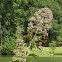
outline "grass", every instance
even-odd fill
[[[62,57],[40,57],[35,59],[35,58],[32,57],[27,59],[30,60],[33,62],[62,62]]]
[[[35,58],[33,57],[28,57],[27,59],[32,61],[33,62],[62,62],[62,55],[56,55],[52,56],[54,55],[49,55],[50,53],[49,52],[53,51],[48,47],[43,47],[44,49],[44,51],[40,51],[39,49],[35,50],[33,47],[33,50],[28,53],[34,53],[40,57]],[[4,57],[0,56],[0,62],[8,62],[12,60],[12,57]],[[55,52],[56,53],[58,54],[59,52],[59,54],[62,53],[62,47],[56,47]],[[27,48],[26,49],[27,51]]]
[[[33,49],[34,50],[30,51],[30,53],[34,53],[39,56],[39,57],[35,59],[34,57],[28,57],[27,59],[32,61],[33,62],[62,62],[62,55],[50,55],[50,51],[51,52],[53,51],[48,47],[43,47],[44,49],[45,50],[41,52],[38,48],[37,50]],[[55,52],[54,50],[55,54],[59,54],[62,53],[62,47],[56,47]]]
[[[30,50],[30,53],[34,53],[40,57],[49,57],[54,55],[51,54],[49,53],[53,51],[48,47],[43,47],[44,49],[44,51],[40,51],[39,49],[35,50],[34,48],[31,52]],[[54,52],[56,55],[53,56],[57,57],[62,57],[62,47],[56,47],[55,51]]]
[[[37,51],[34,47],[33,49],[29,51],[29,54],[35,54],[39,56],[40,57],[54,57],[52,56],[58,57],[62,57],[62,47],[56,47],[55,51],[54,52],[55,55],[52,54],[54,53],[49,53],[53,51],[48,47],[43,47],[44,50],[42,51],[41,52],[38,48]],[[24,48],[27,50],[29,48]],[[15,55],[18,56],[20,55]]]

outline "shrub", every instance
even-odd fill
[[[53,55],[56,48],[56,41],[51,41],[51,43],[49,43],[49,47],[52,49],[53,53]]]
[[[14,54],[15,53],[18,55],[20,55],[12,58],[13,60],[9,62],[31,62],[27,60],[27,57],[32,56],[35,58],[38,57],[36,54],[29,54],[29,51],[32,44],[30,44],[27,51],[25,49],[25,44],[23,39],[17,39],[16,41],[16,45],[18,50],[14,50]],[[33,48],[33,47],[32,46],[32,48]]]
[[[16,41],[11,37],[6,36],[5,41],[6,42],[2,45],[1,50],[1,54],[14,54],[13,51],[16,47],[16,45],[14,41]]]

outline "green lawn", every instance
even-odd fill
[[[50,51],[51,52],[53,51],[48,47],[42,47],[45,49],[42,51],[41,52],[38,48],[37,50],[33,49],[34,50],[30,51],[30,53],[34,53],[38,55],[40,57],[48,57],[53,56],[52,53],[50,55]],[[62,47],[56,47],[55,51],[53,52],[58,55],[53,55],[57,57],[57,56],[60,57],[62,57]],[[60,54],[61,54],[61,55],[60,56]]]
[[[34,53],[40,57],[35,58],[33,57],[28,57],[27,59],[32,61],[33,62],[62,62],[62,55],[56,55],[52,56],[54,55],[48,55],[51,53],[48,53],[52,51],[51,50],[49,47],[43,47],[44,49],[45,50],[41,52],[38,48],[37,50],[33,49],[34,50],[30,51],[30,53]],[[7,62],[11,61],[13,56],[1,56],[0,54],[0,62]],[[62,47],[56,47],[55,53],[62,53]],[[26,49],[27,51],[27,48]]]
[[[34,50],[30,51],[30,53],[34,53],[38,55],[39,57],[35,59],[34,57],[31,57],[27,59],[30,60],[33,62],[62,62],[62,55],[56,55],[50,55],[50,53],[52,50],[48,47],[43,47],[44,49],[45,50],[41,52],[41,51],[37,49],[38,50],[32,49]],[[55,51],[55,54],[57,53],[58,54],[58,53],[61,54],[62,54],[62,47],[56,47]]]
[[[41,57],[34,59],[36,58],[30,57],[32,58],[27,58],[27,59],[32,61],[33,62],[62,62],[62,57]]]
[[[62,57],[62,47],[56,47],[55,51],[53,52],[57,55],[53,55],[53,53],[51,53],[51,54],[49,53],[53,51],[48,47],[43,47],[44,50],[42,51],[41,52],[38,48],[37,51],[34,47],[33,49],[29,51],[29,54],[33,54],[31,53],[38,55],[40,57],[54,57],[52,56],[58,57]],[[18,56],[20,55],[15,55]],[[26,49],[27,51],[27,48]]]

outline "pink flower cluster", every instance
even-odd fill
[[[19,57],[13,57],[13,59],[12,57],[13,61],[19,60],[19,62],[26,62],[26,59],[23,59]],[[10,62],[12,62],[11,60]]]
[[[45,35],[48,36],[47,29],[48,31],[51,27],[51,22],[53,18],[53,16],[52,11],[48,8],[42,8],[40,9],[38,10],[40,11],[35,12],[34,16],[33,16],[30,18],[29,18],[28,22],[29,20],[28,27],[28,33],[31,34],[33,34],[30,32],[33,32],[29,30],[31,29],[31,30],[35,29],[35,33],[34,31],[35,35],[36,38],[36,34],[39,33],[44,33],[44,37]]]
[[[23,44],[23,41],[25,40],[21,39],[17,39],[16,41],[16,45],[18,48],[18,49],[13,51],[13,52],[19,54],[17,55],[21,55],[21,59],[20,57],[14,57],[12,58],[14,62],[15,61],[18,60],[20,62],[26,62],[26,58],[24,59],[23,60],[22,56],[26,57],[25,48]]]
[[[21,42],[23,42],[23,39],[18,39],[17,38],[16,43]]]

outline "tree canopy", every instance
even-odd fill
[[[28,23],[29,18],[33,16],[35,12],[39,10],[40,8],[44,8],[47,7],[48,8],[53,12],[53,16],[52,27],[48,32],[48,41],[56,40],[57,41],[61,41],[58,39],[59,37],[62,38],[62,33],[61,35],[62,31],[62,0],[0,0],[0,41],[5,41],[5,38],[7,35],[15,38],[18,38],[23,35],[27,35],[27,31]]]

